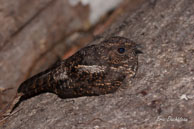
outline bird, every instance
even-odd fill
[[[121,86],[123,82],[126,77],[133,78],[135,75],[138,68],[138,54],[143,52],[137,49],[137,44],[133,41],[127,38],[118,36],[114,36],[104,40],[98,44],[88,46],[81,49],[70,57],[64,60],[58,62],[54,65],[48,69],[33,76],[25,81],[19,86],[15,99],[9,107],[10,110],[6,112],[12,112],[14,105],[19,102],[23,99],[26,99],[31,97],[42,93],[49,92],[53,93],[64,99],[71,98],[75,98],[85,96],[96,96],[108,94],[113,93]]]

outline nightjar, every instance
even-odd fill
[[[138,61],[138,55],[141,51],[138,50],[134,42],[126,38],[116,36],[118,37],[112,37],[106,40],[99,44],[86,47],[82,49],[67,59],[57,63],[52,67],[45,71],[38,74],[23,82],[18,89],[19,94],[24,97],[30,97],[36,94],[44,92],[51,92],[56,94],[62,98],[72,98],[84,96],[90,96],[101,95],[115,92],[121,85],[126,76],[133,77],[137,71]]]
[[[86,47],[82,49],[67,59],[57,63],[53,66],[45,71],[38,74],[28,79],[22,83],[19,87],[16,95],[12,103],[10,103],[4,111],[0,113],[1,118],[11,113],[16,106],[23,100],[41,93],[48,92],[54,93],[63,98],[74,98],[84,96],[94,96],[106,94],[115,92],[122,84],[126,76],[134,77],[136,73],[138,65],[138,54],[142,52],[137,49],[137,48],[134,42],[126,38],[116,36],[118,37],[112,37],[106,40],[99,44]]]

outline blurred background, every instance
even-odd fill
[[[55,63],[56,61],[66,59],[78,50],[86,45],[106,31],[114,21],[118,19],[120,15],[125,15],[125,12],[132,12],[143,4],[144,0],[68,0],[43,0],[39,1],[19,0],[1,0],[0,3],[0,75],[0,111],[13,99],[20,84],[25,80],[33,75],[38,73],[46,69]]]

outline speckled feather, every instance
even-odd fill
[[[25,81],[19,86],[15,101],[9,107],[9,113],[13,108],[13,107],[21,97],[24,98],[28,98],[44,92],[51,92],[56,94],[62,98],[74,98],[84,96],[94,96],[106,94],[115,92],[122,84],[126,76],[133,77],[137,70],[138,60],[138,56],[137,56],[140,51],[136,49],[136,44],[132,41],[126,38],[122,37],[112,37],[99,44],[86,47],[82,49],[67,59],[57,63],[52,67],[47,70],[36,75],[32,77]],[[120,53],[119,49],[123,50]]]
[[[43,92],[50,92],[54,93],[63,98],[73,98],[83,96],[87,96],[100,95],[115,92],[121,85],[126,76],[133,77],[136,73],[138,61],[137,56],[138,51],[134,42],[126,38],[122,37],[113,37],[108,39],[97,45],[93,45],[86,47],[82,49],[66,60],[59,62],[54,66],[46,71],[42,72],[27,80],[22,83],[18,90],[18,93],[22,93],[22,95],[28,97]],[[120,48],[125,48],[125,53],[119,53],[118,50]]]

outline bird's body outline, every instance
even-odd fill
[[[17,100],[26,99],[41,93],[45,92],[49,92],[57,94],[60,98],[75,98],[83,96],[95,96],[107,94],[115,92],[122,84],[126,76],[134,77],[136,73],[138,66],[138,56],[137,56],[140,51],[136,48],[136,43],[128,39],[123,37],[115,36],[103,41],[102,43],[95,45],[91,45],[84,48],[77,52],[73,55],[67,59],[62,61],[58,62],[50,68],[44,71],[39,73],[23,82],[18,88],[16,96]],[[10,112],[13,110],[13,106],[18,102],[14,102],[9,108],[10,110],[6,112]]]

